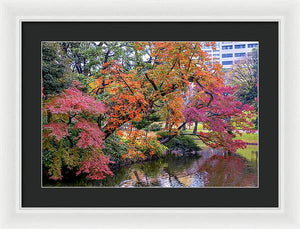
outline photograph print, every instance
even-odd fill
[[[258,106],[259,68],[259,43],[254,41],[105,41],[43,41],[41,45],[42,75],[42,153],[41,168],[43,188],[76,187],[123,188],[255,188],[259,187],[258,159],[259,113]]]

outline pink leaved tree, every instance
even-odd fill
[[[246,148],[246,142],[235,139],[236,136],[246,132],[253,132],[254,130],[252,120],[256,115],[254,107],[247,105],[243,105],[234,95],[236,88],[222,85],[210,91],[206,90],[199,83],[190,88],[188,93],[189,99],[184,108],[183,112],[187,122],[190,123],[196,121],[202,124],[203,129],[195,134],[208,146],[214,148],[222,148],[229,154],[236,152],[237,148]]]
[[[109,157],[103,154],[101,150],[104,148],[104,134],[101,130],[100,121],[102,116],[106,110],[104,104],[89,96],[74,86],[65,90],[59,95],[51,97],[46,101],[43,107],[43,112],[47,119],[46,123],[43,126],[43,151],[48,157],[48,172],[52,180],[62,180],[62,167],[66,166],[71,169],[78,168],[76,175],[83,173],[87,174],[87,178],[94,179],[103,179],[109,175],[113,175],[108,165],[113,162],[109,160]]]

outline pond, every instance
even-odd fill
[[[137,187],[209,187],[256,187],[258,182],[257,169],[258,148],[257,145],[250,145],[245,149],[240,150],[233,156],[224,156],[222,152],[212,149],[205,149],[199,152],[198,155],[191,157],[178,157],[170,156],[156,160],[132,165],[115,171],[113,177],[108,177],[101,181],[89,181],[82,179],[68,183],[64,181],[56,182],[47,181],[46,186],[83,186],[106,187],[122,187],[126,188]]]

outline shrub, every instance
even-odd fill
[[[188,151],[199,150],[200,148],[195,142],[191,136],[174,136],[170,141],[165,144],[169,149],[181,149],[185,151]]]
[[[169,132],[165,131],[161,131],[156,133],[157,135],[157,137],[159,140],[168,136],[169,134]]]
[[[104,153],[109,156],[112,161],[119,162],[122,160],[122,156],[127,153],[127,144],[122,142],[121,137],[117,136],[119,135],[113,134],[107,138],[104,143],[105,147],[103,150]]]
[[[150,141],[150,145],[154,148],[155,154],[158,156],[162,156],[162,153],[168,149],[167,146],[166,146],[162,144],[160,144],[160,142],[156,139],[151,139]]]
[[[127,158],[133,161],[142,159],[143,160],[150,158],[155,155],[157,156],[161,156],[163,151],[167,150],[167,147],[163,145],[158,141],[156,136],[147,136],[147,134],[145,131],[137,130],[132,130],[130,134],[125,137],[124,136],[124,141],[127,146],[127,154],[123,154],[122,158]]]

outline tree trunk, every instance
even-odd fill
[[[172,135],[170,135],[166,137],[161,140],[160,141],[161,144],[164,144],[171,140],[171,139],[177,135],[174,134]],[[179,130],[187,123],[185,122],[181,124],[177,129],[178,130]]]
[[[167,118],[165,124],[165,129],[168,129],[169,127]]]
[[[101,119],[102,119],[101,115],[100,115],[97,120],[98,127],[101,129]]]
[[[197,133],[198,121],[195,121],[195,126],[194,127],[193,134],[196,134]]]

